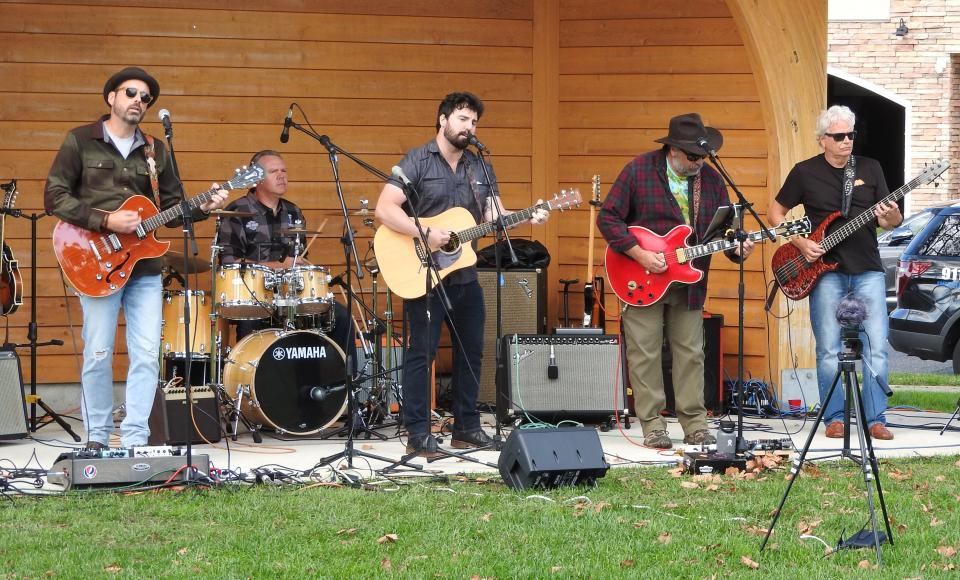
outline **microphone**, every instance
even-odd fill
[[[345,391],[347,385],[336,385],[327,387],[315,386],[309,389],[308,394],[308,398],[313,401],[322,403],[335,394]]]
[[[291,105],[288,110],[286,117],[284,121],[283,128],[280,137],[280,143],[287,143],[289,139],[289,130],[292,124],[293,106]]]
[[[412,187],[412,183],[407,177],[399,166],[393,166],[391,172],[392,172],[392,176],[401,181],[404,185],[408,187]]]
[[[548,379],[554,380],[558,378],[559,370],[557,365],[555,353],[553,345],[550,345],[550,351],[548,364],[547,369],[547,373]]]
[[[700,137],[697,142],[698,146],[700,146],[702,150],[712,158],[716,156],[716,151],[709,147],[709,143],[705,137]]]
[[[162,123],[166,137],[169,138],[172,136],[172,125],[169,111],[165,108],[159,110],[158,115]]]
[[[477,138],[474,134],[468,134],[468,144],[475,146],[478,150],[483,151],[487,151],[487,149]]]

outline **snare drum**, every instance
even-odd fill
[[[295,306],[296,316],[310,316],[324,313],[329,310],[334,296],[329,289],[329,272],[326,267],[309,265],[310,266],[297,266],[283,271],[278,276],[281,281],[283,298],[278,303],[278,307],[289,306]]]
[[[209,357],[210,337],[210,321],[211,307],[203,291],[191,291],[189,303],[190,313],[190,340],[191,348],[187,349],[186,342],[184,316],[184,307],[185,293],[181,291],[174,292],[164,291],[163,296],[162,314],[163,318],[161,334],[163,355],[168,358],[185,358],[189,349],[193,359],[204,359]]]
[[[217,285],[219,315],[231,320],[254,320],[271,317],[274,311],[273,298],[276,277],[273,269],[257,264],[230,264],[219,267]]]
[[[342,415],[347,405],[347,395],[344,355],[339,346],[326,336],[311,331],[284,331],[270,329],[253,333],[243,338],[226,357],[223,369],[223,383],[228,395],[237,401],[239,395],[241,411],[246,418],[257,424],[272,428],[281,433],[296,435],[312,435],[329,426]]]

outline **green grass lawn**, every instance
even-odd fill
[[[207,490],[168,491],[123,495],[101,492],[75,492],[62,496],[3,501],[0,516],[1,578],[156,577],[302,578],[307,577],[512,578],[551,577],[703,578],[734,575],[792,578],[874,577],[872,550],[845,550],[827,556],[820,542],[798,538],[803,531],[834,545],[843,530],[848,536],[868,521],[862,475],[851,461],[822,463],[795,484],[767,551],[759,553],[760,538],[786,486],[783,471],[767,472],[755,480],[726,477],[714,482],[672,477],[665,468],[614,469],[593,488],[562,488],[545,492],[510,491],[495,477],[455,478],[449,482],[422,481],[374,486],[369,489],[317,487],[307,488],[261,486]],[[896,544],[883,546],[884,578],[955,577],[960,547],[960,461],[955,457],[883,461],[881,478]]]

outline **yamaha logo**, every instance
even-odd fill
[[[272,350],[272,355],[274,360],[281,361],[287,359],[317,359],[326,358],[326,351],[324,346],[305,346],[303,347],[277,347]]]

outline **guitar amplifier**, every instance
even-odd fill
[[[191,393],[194,403],[192,420],[190,405],[187,404],[186,389],[183,385],[178,387],[158,388],[149,420],[150,434],[148,441],[150,445],[176,445],[185,444],[189,438],[191,443],[200,444],[208,442],[213,443],[220,441],[221,435],[219,408],[219,398],[216,391],[208,386],[192,386]]]
[[[502,314],[502,331],[504,336],[512,334],[542,334],[546,332],[546,272],[541,269],[511,269],[502,271],[503,280],[501,286]],[[496,269],[478,269],[478,280],[484,291],[484,299],[486,310],[484,330],[484,363],[481,369],[478,403],[493,403],[497,401],[496,336]]]
[[[19,359],[15,352],[3,349],[0,353],[0,439],[17,439],[26,437],[28,433],[27,413]]]
[[[622,344],[618,335],[516,335],[503,336],[502,346],[504,355],[499,371],[497,409],[501,421],[529,415],[533,418],[548,421],[564,419],[607,420],[616,414],[625,417],[630,413],[627,402],[626,377]]]

